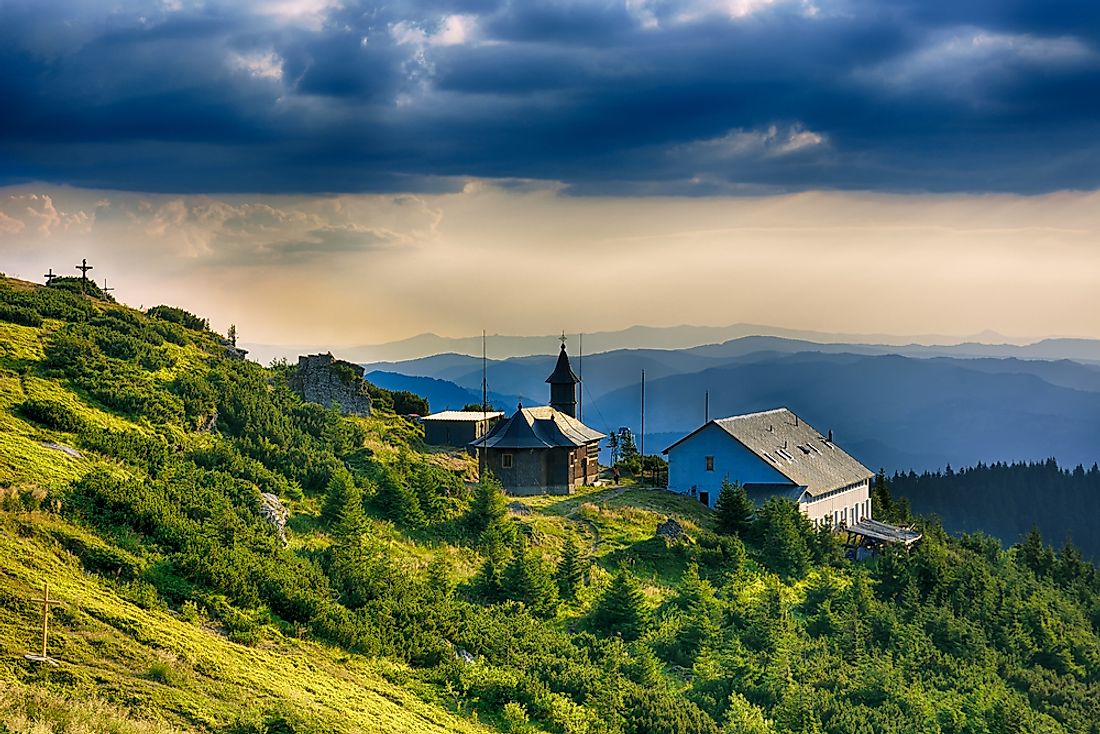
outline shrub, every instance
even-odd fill
[[[40,314],[28,308],[6,304],[0,304],[0,320],[20,325],[34,327],[42,326],[43,320]]]
[[[153,318],[175,323],[196,331],[205,331],[208,327],[208,322],[192,313],[179,308],[162,305],[158,305],[147,310],[146,315]]]
[[[84,424],[83,419],[65,404],[45,399],[30,399],[19,405],[17,410],[26,418],[46,427],[65,432],[75,433],[81,430]]]

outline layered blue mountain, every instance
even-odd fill
[[[1004,357],[944,356],[956,347],[940,347],[824,344],[774,337],[747,337],[723,343],[679,350],[649,349],[619,350],[573,358],[574,367],[583,377],[583,420],[605,433],[625,425],[638,432],[640,421],[640,372],[646,372],[646,451],[653,454],[703,422],[705,396],[708,391],[711,418],[786,405],[824,432],[830,428],[843,446],[871,468],[904,471],[970,465],[981,462],[1057,459],[1064,467],[1100,460],[1100,366],[1088,362],[1023,358],[1031,354],[1055,353],[1047,342],[1021,347],[1003,347]],[[482,365],[479,358],[449,353],[405,362],[368,365],[368,369],[445,381],[474,394],[480,400]],[[554,355],[489,360],[487,371],[490,390],[506,396],[528,395],[537,402],[545,402],[545,378],[553,368]],[[404,383],[399,388],[424,393],[429,384]],[[514,402],[504,399],[493,402],[508,410]],[[981,353],[987,345],[969,345]]]
[[[482,404],[483,396],[482,391],[462,387],[450,381],[422,376],[413,376],[392,372],[375,370],[364,374],[365,379],[374,384],[387,390],[398,391],[405,390],[427,398],[431,411],[436,412],[447,410],[461,410],[468,404]],[[510,412],[521,401],[529,405],[539,404],[539,401],[516,395],[507,395],[491,390],[488,394],[489,403],[496,409]]]

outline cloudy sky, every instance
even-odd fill
[[[753,322],[825,331],[1100,336],[1100,4],[1073,0],[635,0],[567,2],[474,0],[375,3],[329,0],[0,2],[0,271],[30,279],[87,258],[133,306],[170,302],[209,316],[220,329],[234,321],[247,342],[342,345],[378,342],[428,331],[444,334],[578,332],[646,324]]]

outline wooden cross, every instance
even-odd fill
[[[52,272],[52,266],[48,273],[43,276],[46,280],[46,285],[51,285],[52,281],[57,275]]]
[[[103,286],[101,289],[105,296],[111,291],[116,289],[112,287],[108,287],[107,283],[109,283],[105,277]]]
[[[33,602],[42,604],[41,655],[28,654],[24,656],[28,660],[56,665],[56,661],[49,657],[47,652],[49,610],[51,605],[58,605],[62,603],[58,601],[50,599],[48,581],[44,585],[43,599],[32,599]]]
[[[87,281],[86,275],[87,271],[93,269],[93,266],[88,266],[86,258],[82,260],[81,265],[74,267],[82,272],[82,280],[81,284],[82,288],[82,295],[85,291],[85,285]]]

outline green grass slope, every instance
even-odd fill
[[[0,678],[6,690],[0,698],[0,721],[12,731],[207,731],[235,723],[247,724],[273,713],[294,722],[307,722],[318,730],[344,732],[473,732],[481,728],[423,701],[391,681],[410,678],[404,666],[368,660],[317,644],[277,634],[252,647],[228,641],[222,630],[196,615],[190,621],[155,604],[147,609],[150,599],[86,572],[71,548],[94,549],[103,542],[66,523],[38,513],[11,513],[0,519],[0,574],[4,615],[0,617]],[[49,653],[61,663],[56,668],[23,661],[22,654],[38,650],[40,608],[28,600],[41,596],[42,582],[50,582],[50,595],[64,604],[53,613]]]

